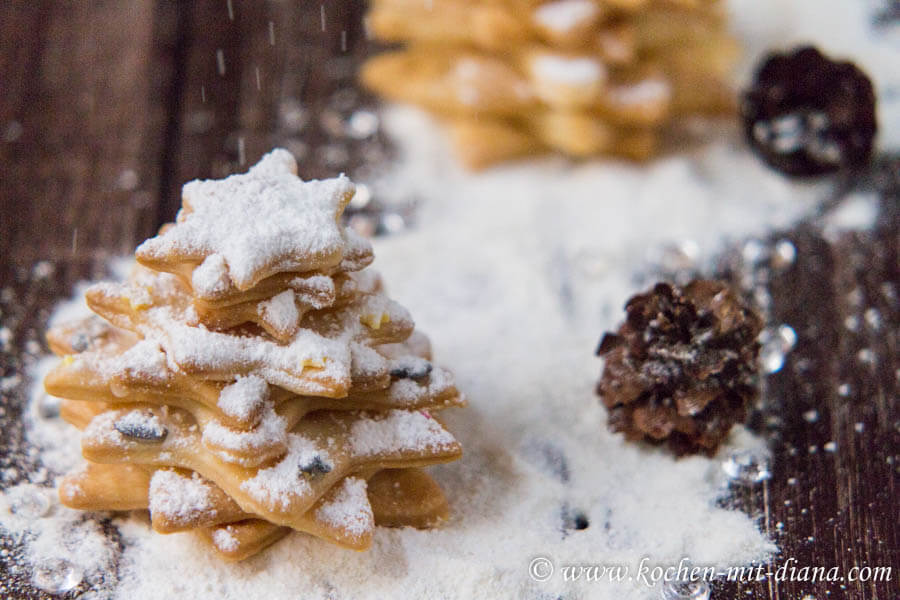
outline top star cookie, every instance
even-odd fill
[[[283,272],[304,272],[330,268],[341,262],[346,242],[339,224],[341,214],[354,193],[354,186],[346,176],[324,180],[303,181],[296,175],[297,165],[292,155],[285,149],[276,149],[266,155],[245,174],[235,174],[220,180],[195,180],[184,185],[182,195],[183,202],[174,225],[140,245],[136,251],[137,260],[150,268],[185,275],[207,263],[217,265],[217,271],[224,270],[236,289],[247,290],[266,277]]]

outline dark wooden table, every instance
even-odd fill
[[[0,3],[0,304],[3,325],[13,332],[0,357],[3,376],[18,374],[39,353],[45,322],[54,303],[69,295],[75,281],[101,275],[109,256],[126,254],[176,213],[181,183],[196,177],[220,177],[252,162],[274,145],[285,145],[301,156],[301,176],[317,177],[354,169],[386,154],[382,140],[334,144],[322,111],[360,104],[352,79],[356,64],[375,46],[364,38],[362,0],[315,2],[216,0],[189,2],[139,0],[84,1],[8,0]],[[772,296],[771,319],[794,328],[799,338],[783,369],[766,380],[769,402],[751,423],[771,438],[775,454],[774,477],[761,487],[736,489],[731,501],[753,515],[782,548],[771,569],[793,558],[795,567],[838,567],[844,576],[853,567],[893,566],[892,581],[828,583],[762,581],[754,584],[717,584],[713,598],[868,598],[884,600],[900,598],[900,501],[900,413],[897,409],[900,303],[898,200],[895,180],[893,190],[882,190],[882,212],[875,230],[825,236],[814,218],[769,240],[791,239],[798,253],[789,266],[770,270],[760,284]],[[18,418],[27,395],[24,383],[2,396],[0,468],[36,466],[23,452],[22,433]],[[16,597],[41,597],[0,558],[0,577]],[[814,423],[802,416],[813,408],[818,412]],[[18,478],[7,475],[0,486],[13,485]],[[722,272],[736,277],[725,257]],[[46,259],[50,267],[33,268]]]

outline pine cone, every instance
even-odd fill
[[[665,283],[657,284],[651,291],[632,297],[626,304],[627,318],[616,334],[605,333],[596,352],[605,357],[605,366],[596,390],[609,412],[608,424],[612,431],[625,433],[627,439],[667,444],[678,455],[700,452],[713,454],[735,423],[743,422],[756,391],[754,383],[759,345],[756,339],[762,327],[762,320],[753,310],[742,304],[723,282],[695,280],[682,289]]]
[[[806,46],[787,54],[770,54],[757,72],[753,87],[744,93],[741,108],[746,137],[752,148],[772,167],[790,175],[808,176],[832,172],[844,167],[858,167],[868,161],[877,129],[874,89],[867,75],[850,62],[836,62],[823,55],[814,47]]]

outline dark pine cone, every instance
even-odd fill
[[[843,167],[853,168],[864,164],[870,156],[877,128],[875,114],[875,96],[871,82],[861,70],[849,62],[833,62],[812,47],[800,47],[789,54],[770,54],[757,72],[753,88],[744,93],[741,108],[746,137],[753,148],[769,165],[789,175],[809,176],[836,171]]]
[[[658,284],[649,292],[632,297],[626,305],[627,318],[616,334],[605,333],[596,352],[605,357],[605,366],[596,390],[609,412],[609,428],[616,432],[624,432],[628,440],[644,440],[654,443],[667,443],[677,455],[700,452],[712,455],[734,424],[744,421],[750,403],[757,393],[754,383],[759,345],[756,339],[762,328],[761,318],[744,304],[720,281],[695,280],[682,289],[665,283]]]

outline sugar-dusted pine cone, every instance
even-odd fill
[[[605,366],[596,390],[609,412],[609,427],[616,432],[624,432],[628,440],[644,440],[654,443],[667,443],[677,455],[700,452],[712,454],[734,425],[745,420],[748,407],[756,392],[754,381],[759,344],[756,339],[762,327],[761,317],[743,303],[720,281],[696,280],[681,288],[661,282],[648,292],[632,297],[626,305],[627,318],[616,333],[605,333],[596,352],[605,357]]]
[[[770,54],[757,72],[753,87],[744,93],[741,109],[746,137],[753,148],[769,165],[789,175],[809,176],[835,171],[843,167],[857,167],[868,161],[877,129],[875,110],[875,96],[872,84],[866,74],[850,62],[834,62],[814,48],[806,45],[788,54]]]

